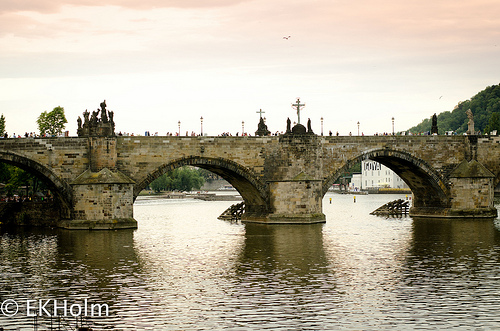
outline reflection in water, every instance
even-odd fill
[[[464,328],[492,329],[500,317],[497,295],[500,291],[499,273],[500,224],[498,220],[442,220],[375,217],[368,213],[395,196],[358,196],[355,205],[350,195],[327,195],[323,204],[328,223],[302,226],[283,225],[271,226],[217,221],[217,217],[227,206],[228,202],[138,200],[134,208],[140,229],[113,231],[23,230],[0,233],[0,301],[51,298],[80,301],[84,298],[110,306],[110,317],[92,319],[95,330],[209,330],[225,328],[247,330],[278,329],[286,330],[351,329],[443,329]],[[21,314],[14,317],[0,316],[0,326],[8,330],[32,330],[32,320]]]
[[[322,325],[327,325],[328,321],[335,318],[331,313],[331,309],[339,304],[339,294],[335,287],[334,275],[330,272],[324,250],[322,238],[322,224],[306,225],[286,225],[270,226],[255,224],[245,224],[245,244],[236,266],[236,271],[233,281],[232,300],[225,305],[233,312],[228,318],[231,324],[264,329],[291,329],[295,328],[306,329],[316,329]],[[330,309],[317,309],[321,307]]]
[[[398,311],[393,317],[400,318],[411,313],[413,318],[410,324],[416,326],[424,323],[434,326],[458,328],[465,325],[470,327],[490,329],[498,327],[498,295],[500,286],[498,282],[500,235],[492,220],[453,220],[431,219],[417,219],[413,221],[412,246],[406,258],[404,277],[398,285]]]
[[[26,300],[67,300],[70,304],[74,303],[82,305],[85,298],[91,303],[107,304],[111,311],[125,311],[129,302],[131,288],[144,282],[136,276],[139,274],[133,245],[133,231],[71,231],[59,229],[48,230],[34,229],[27,231],[20,229],[3,233],[0,240],[0,253],[2,260],[0,267],[1,300],[12,299],[19,303],[20,312],[14,317],[0,319],[0,326],[14,326],[32,330],[33,318],[27,318]],[[120,320],[112,315],[107,319],[111,322]],[[53,310],[53,305],[49,304],[46,309]],[[99,326],[99,319],[94,322]],[[33,303],[31,307],[38,305]],[[59,314],[64,313],[60,309]]]
[[[301,278],[306,275],[317,270],[325,270],[327,266],[327,261],[324,253],[322,237],[322,230],[323,224],[303,225],[283,225],[273,226],[258,224],[245,224],[245,246],[239,260],[239,266],[244,266],[254,262],[262,263],[261,267],[268,272],[280,272],[280,270],[289,269],[294,271],[296,277]]]

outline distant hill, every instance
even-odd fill
[[[462,101],[456,106],[453,111],[449,111],[443,112],[437,115],[437,121],[439,134],[445,134],[446,131],[454,131],[458,134],[462,134],[468,130],[466,111],[470,108],[473,114],[475,130],[483,133],[495,130],[500,134],[500,84],[488,87],[474,96],[470,100]],[[431,130],[431,116],[412,128],[408,131],[415,133],[425,132]]]

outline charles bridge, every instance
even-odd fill
[[[77,229],[100,228],[104,229],[136,227],[137,223],[133,217],[133,204],[140,192],[161,175],[180,166],[189,165],[209,170],[223,177],[237,189],[245,201],[245,212],[241,220],[249,222],[276,223],[313,223],[326,221],[322,210],[322,199],[330,186],[346,171],[361,160],[370,159],[382,163],[398,174],[412,188],[413,204],[409,215],[424,217],[495,217],[497,212],[493,205],[494,189],[500,182],[500,137],[482,137],[474,135],[452,136],[321,136],[295,128],[280,136],[211,137],[207,136],[183,137],[115,136],[113,122],[100,124],[100,130],[108,133],[91,135],[87,118],[85,123],[79,122],[79,137],[0,139],[0,161],[15,165],[37,175],[49,185],[56,198],[61,227]]]
[[[325,220],[322,210],[322,198],[333,182],[355,163],[365,159],[375,160],[394,170],[410,187],[414,196],[411,215],[435,217],[491,217],[497,215],[493,205],[493,189],[500,181],[500,137],[479,138],[475,136],[404,136],[326,137],[305,134],[268,137],[89,137],[0,139],[0,161],[12,164],[36,174],[50,185],[59,202],[62,227],[127,227],[135,224],[133,217],[133,203],[141,190],[165,172],[184,165],[191,165],[209,170],[223,177],[239,191],[247,205],[243,220],[269,223],[282,222],[321,222]]]

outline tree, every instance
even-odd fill
[[[214,180],[220,179],[222,178],[218,175],[208,170],[202,168],[198,168],[197,170],[199,174],[203,177],[206,182],[211,182]]]
[[[155,180],[149,185],[151,189],[157,193],[159,193],[161,191],[168,190],[171,185],[171,180],[168,176],[167,174],[163,174]]]
[[[194,188],[195,189],[199,189],[204,183],[204,179],[197,170],[193,169],[190,167],[181,167],[168,172],[164,174],[155,180],[150,184],[151,189],[158,193],[158,192],[166,190],[190,191]]]
[[[485,129],[485,133],[489,134],[494,131],[496,130],[498,135],[500,132],[500,113],[496,112],[493,112],[490,117],[489,120],[488,124]]]
[[[439,134],[443,134],[447,131],[454,131],[458,134],[462,134],[468,130],[468,122],[466,114],[467,109],[471,109],[474,119],[475,130],[486,133],[496,129],[495,127],[490,127],[495,125],[495,117],[492,117],[494,113],[500,113],[500,84],[488,87],[471,98],[471,99],[460,102],[452,111],[446,111],[438,114],[438,120]],[[428,118],[408,131],[415,133],[430,131],[431,127],[431,120]]]
[[[50,112],[45,111],[41,113],[37,120],[38,127],[41,135],[45,135],[54,136],[62,134],[63,131],[67,122],[64,111],[64,107],[57,106]]]
[[[23,170],[15,166],[4,163],[0,163],[0,183],[5,184],[5,190],[8,196],[12,196],[16,192],[25,196],[34,195],[40,191],[44,191],[48,190],[48,186],[46,184],[33,174]]]
[[[3,136],[5,133],[5,129],[6,127],[5,118],[3,114],[0,117],[0,136]]]

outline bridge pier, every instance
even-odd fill
[[[306,132],[302,126],[303,133],[294,134],[288,133],[279,137],[279,144],[272,154],[266,156],[265,163],[268,191],[268,207],[267,214],[262,217],[243,217],[242,221],[272,224],[297,224],[324,223],[326,218],[322,211],[322,189],[321,160],[322,156],[319,137],[311,132]]]
[[[73,208],[71,220],[62,220],[58,225],[63,228],[72,229],[114,229],[137,228],[137,223],[133,216],[133,181],[118,171],[113,172],[107,168],[103,168],[98,172],[93,172],[89,169],[82,174],[75,180],[71,184],[73,191]]]
[[[448,178],[449,194],[449,204],[446,206],[426,206],[422,205],[417,197],[414,198],[414,205],[410,210],[410,216],[414,217],[451,218],[492,218],[497,217],[497,211],[494,205],[494,180],[495,176],[479,162],[475,160],[468,161],[464,159],[451,173]]]
[[[313,180],[305,178],[305,176],[300,176],[292,181],[278,181],[269,183],[270,189],[270,201],[272,213],[267,216],[265,223],[275,224],[286,223],[304,224],[313,223],[324,223],[326,218],[322,211],[322,182],[319,180]]]

